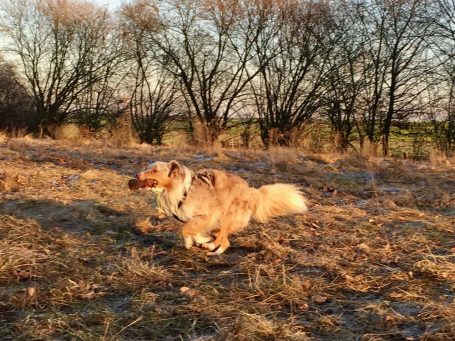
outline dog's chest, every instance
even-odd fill
[[[175,200],[166,195],[162,195],[162,200],[163,208],[168,215],[172,216],[178,220],[182,222],[184,222],[188,221],[191,217],[191,212],[189,212],[188,207],[185,207],[184,203],[181,205],[179,205],[179,201]]]

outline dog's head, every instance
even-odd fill
[[[172,182],[177,178],[182,178],[184,172],[182,167],[177,161],[173,160],[169,162],[163,162],[159,161],[150,163],[144,171],[137,173],[136,177],[138,181],[145,182],[147,183],[147,188],[151,188],[159,192],[163,190],[172,186]]]

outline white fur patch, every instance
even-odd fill
[[[191,173],[188,168],[182,166],[185,175],[183,180],[177,179],[175,181],[171,191],[165,190],[160,194],[161,203],[164,210],[168,215],[176,215],[180,219],[184,221],[188,221],[191,217],[191,212],[187,212],[184,208],[184,204],[182,208],[178,206],[184,195],[184,193],[189,191],[191,186]]]
[[[213,251],[215,248],[215,246],[213,242],[211,243],[206,243],[202,244],[202,247],[209,250]]]
[[[195,242],[199,244],[202,244],[207,243],[213,239],[212,237],[208,236],[202,236],[204,235],[197,233],[199,234],[194,235],[193,237]]]
[[[151,189],[154,193],[158,193],[158,194],[163,192],[164,190],[164,188],[152,187]]]

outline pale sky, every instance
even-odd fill
[[[126,0],[88,0],[91,2],[101,5],[107,5],[108,8],[112,10],[114,10],[118,8],[121,3],[126,2]]]
[[[121,4],[127,2],[131,2],[131,0],[88,0],[86,1],[92,2],[96,4],[106,6],[112,11],[114,11],[118,9]],[[8,60],[11,60],[11,57],[5,53],[4,49],[7,43],[5,38],[1,33],[0,35],[0,53],[2,52],[3,56]]]

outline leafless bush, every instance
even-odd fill
[[[76,0],[60,1],[56,0],[16,1],[11,0],[4,3],[2,8],[4,12],[2,24],[3,31],[9,38],[8,50],[19,58],[30,92],[35,111],[35,130],[42,128],[45,132],[50,124],[62,124],[75,113],[76,98],[80,100],[90,91],[89,96],[94,96],[98,86],[111,77],[119,62],[120,44],[113,32],[113,24],[107,10],[87,2]]]
[[[13,65],[0,59],[0,129],[10,132],[21,130],[28,130],[34,125],[34,117],[31,102],[25,87],[18,81],[18,75],[16,70]]]

